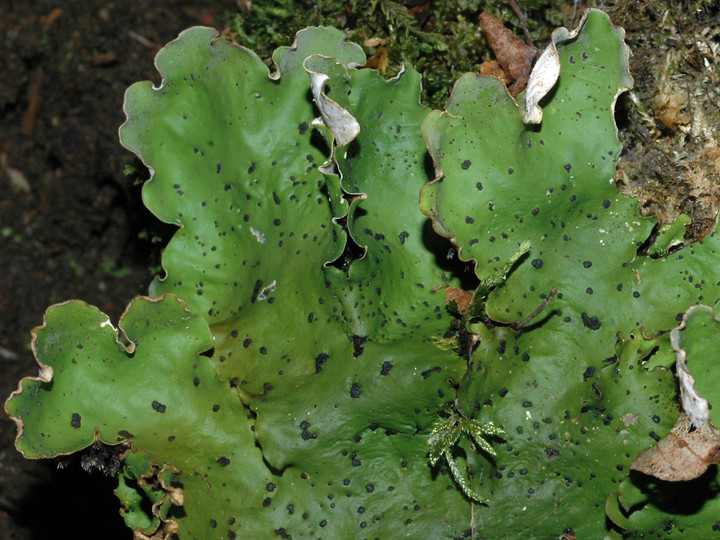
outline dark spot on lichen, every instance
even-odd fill
[[[409,237],[409,233],[407,231],[403,231],[399,234],[399,238],[401,245],[404,245],[405,242],[408,237]]]
[[[351,384],[350,395],[353,398],[359,398],[361,394],[360,390],[361,386],[359,383],[355,382]]]
[[[583,267],[586,268],[590,268],[592,266],[592,262],[587,260],[583,262]]]
[[[385,360],[382,365],[381,370],[381,375],[387,375],[393,367],[393,364],[389,361]]]
[[[71,426],[76,429],[81,427],[81,415],[77,413],[72,413],[71,422]]]
[[[163,413],[166,411],[166,406],[154,400],[152,403],[152,407],[156,412]]]
[[[427,379],[434,372],[440,372],[441,370],[440,366],[436,366],[432,368],[421,372],[423,379]]]
[[[564,165],[565,170],[569,173],[572,168],[572,165],[568,163],[569,164]]]
[[[474,223],[474,219],[472,217],[468,216],[465,217],[465,222],[468,224],[472,224]]]
[[[255,283],[253,288],[253,292],[251,298],[251,303],[255,303],[262,288],[263,283],[262,280],[257,279]]]
[[[583,374],[583,381],[587,381],[593,377],[595,373],[595,368],[593,367],[588,367]]]
[[[584,326],[592,330],[597,330],[601,327],[601,323],[598,318],[594,316],[589,316],[585,311],[581,315]]]
[[[465,170],[469,169],[469,168],[471,165],[471,161],[469,160],[465,160],[461,165],[462,169]]]
[[[229,465],[230,464],[230,460],[226,457],[224,456],[222,456],[216,460],[219,465],[223,467],[225,467]]]
[[[534,259],[531,261],[531,265],[535,268],[538,269],[542,268],[543,264],[544,264],[542,259]]]
[[[316,356],[315,363],[315,373],[317,374],[321,372],[322,371],[322,367],[326,362],[329,358],[329,355],[326,353],[321,353]]]
[[[284,540],[292,540],[292,536],[287,532],[285,528],[282,527],[274,530],[275,535],[279,536]]]
[[[358,358],[364,351],[364,347],[362,346],[369,338],[361,336],[354,335],[352,336],[353,348],[353,357]]]

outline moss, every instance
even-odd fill
[[[350,40],[362,45],[366,53],[372,57],[382,46],[387,52],[386,75],[393,76],[399,72],[403,64],[410,64],[421,73],[423,78],[422,102],[432,107],[442,107],[448,98],[454,82],[462,73],[476,70],[481,63],[492,58],[492,53],[481,33],[477,18],[486,9],[502,20],[519,35],[523,34],[521,21],[505,0],[460,0],[456,2],[396,2],[389,0],[348,0],[322,0],[315,2],[284,0],[273,0],[261,3],[241,2],[240,12],[229,17],[229,34],[235,41],[256,51],[269,64],[270,53],[280,45],[292,42],[295,32],[309,25],[327,25],[343,29]],[[572,2],[532,0],[522,3],[530,38],[537,43],[546,42],[552,29],[561,24],[572,25],[579,14]]]

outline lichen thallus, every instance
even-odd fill
[[[506,433],[492,422],[482,422],[476,419],[468,418],[460,411],[456,401],[445,410],[433,426],[428,442],[430,446],[429,456],[431,466],[435,466],[441,457],[444,458],[455,480],[469,499],[482,504],[487,504],[488,500],[471,487],[471,481],[460,468],[453,457],[453,450],[462,436],[468,437],[472,450],[475,444],[492,457],[497,455],[487,438]],[[479,341],[480,336],[467,328],[471,321],[479,321],[489,328],[500,326],[507,326],[519,332],[544,311],[559,291],[554,287],[550,293],[534,311],[522,320],[511,323],[501,323],[491,320],[486,313],[486,301],[490,292],[503,283],[513,267],[530,249],[530,242],[524,242],[502,267],[490,276],[480,280],[480,284],[473,293],[466,293],[472,298],[462,306],[455,300],[451,301],[450,309],[460,315],[459,336],[460,350],[467,360],[468,366],[472,365],[472,353]]]

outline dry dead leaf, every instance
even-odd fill
[[[501,80],[505,86],[508,86],[511,82],[496,60],[490,60],[482,63],[479,67],[478,71],[481,76],[490,76],[495,77]]]
[[[372,37],[374,38],[368,38],[363,41],[363,46],[368,47],[375,47],[389,44],[389,38]]]
[[[631,465],[631,469],[636,470],[663,480],[675,482],[692,480],[702,475],[710,465],[720,463],[720,438],[710,423],[694,429],[687,413],[682,413],[671,432],[654,446],[645,450],[638,455]]]
[[[471,302],[473,297],[473,293],[456,287],[448,287],[446,290],[446,304],[450,304],[451,302],[455,302],[458,312],[462,314],[467,309]]]
[[[526,86],[536,54],[536,50],[528,45],[520,38],[514,35],[509,29],[505,27],[501,20],[486,12],[482,12],[479,17],[481,28],[494,52],[499,64],[510,83],[508,89],[513,96],[519,94]]]
[[[362,67],[372,69],[376,69],[384,74],[388,65],[388,52],[386,47],[379,46],[376,51],[372,56],[367,59],[366,64]]]

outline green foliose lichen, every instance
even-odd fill
[[[17,448],[34,459],[66,455],[97,444],[123,447],[118,490],[124,517],[138,538],[465,537],[600,537],[625,532],[641,536],[671,523],[672,533],[711,530],[717,491],[713,475],[693,512],[667,507],[663,498],[674,487],[652,485],[628,469],[635,456],[670,431],[679,413],[669,332],[689,305],[716,303],[720,297],[716,235],[685,248],[677,243],[686,223],[653,231],[653,220],[638,217],[636,202],[620,195],[613,183],[619,147],[613,115],[616,96],[632,84],[623,36],[601,12],[591,11],[576,32],[555,34],[561,76],[544,100],[541,125],[522,123],[523,96],[516,103],[498,80],[469,74],[459,79],[443,112],[420,105],[420,75],[408,66],[392,79],[365,68],[365,53],[332,28],[310,28],[298,33],[294,46],[276,50],[272,74],[255,53],[218,38],[213,29],[191,28],[157,54],[163,84],[137,83],[127,91],[121,141],[153,171],[142,200],[159,219],[180,227],[163,253],[164,274],[151,284],[149,297],[133,299],[116,328],[99,310],[76,300],[51,307],[32,340],[41,375],[24,380],[5,406],[20,427]],[[690,357],[708,357],[715,346],[717,321],[701,310],[682,330]],[[472,307],[460,318],[446,306],[446,288],[474,288]],[[708,401],[717,402],[712,365],[698,363]]]

